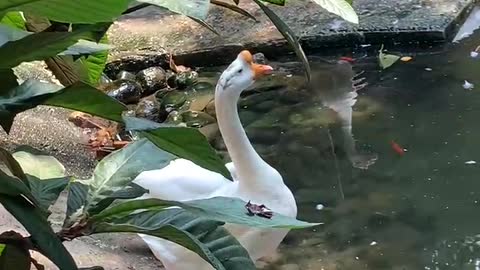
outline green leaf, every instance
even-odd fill
[[[247,11],[241,8],[236,5],[231,4],[223,1],[215,0],[210,0],[210,3],[215,5],[220,6],[233,11],[249,18],[254,20],[254,21],[258,22],[258,20],[251,14]]]
[[[178,127],[166,127],[142,132],[143,135],[161,149],[177,156],[178,157],[187,159],[204,168],[221,174],[228,179],[232,179],[230,173],[226,168],[221,158],[216,153],[214,149],[210,145],[204,136],[197,129]]]
[[[181,128],[165,124],[161,124],[148,120],[139,118],[124,116],[123,119],[126,126],[126,130],[133,131],[141,131],[141,134],[150,140],[160,148],[179,157],[188,159],[200,166],[220,173],[231,180],[231,175],[225,167],[222,161],[218,156],[215,151],[208,143],[203,135],[195,129],[187,128]]]
[[[17,149],[12,155],[19,164],[25,173],[40,179],[60,178],[65,176],[65,168],[55,157],[44,154],[39,151],[27,146],[22,146]]]
[[[386,69],[390,67],[396,62],[400,59],[400,56],[389,54],[387,54],[383,53],[383,47],[384,49],[383,43],[379,51],[379,57],[378,55],[380,67],[383,69]]]
[[[50,206],[55,203],[58,198],[60,194],[67,186],[71,178],[67,177],[48,179],[41,179],[31,176],[33,177],[29,177],[29,181],[31,189],[33,195],[38,201],[41,207],[47,212]]]
[[[345,20],[355,24],[359,24],[359,20],[357,15],[355,11],[352,7],[351,4],[344,0],[312,0],[316,3],[328,11],[341,17]]]
[[[54,56],[66,50],[73,45],[76,44],[79,39],[91,39],[95,37],[91,31],[99,25],[91,25],[83,27],[71,32],[43,32],[31,34],[30,32],[21,31],[11,28],[15,31],[9,31],[3,28],[8,27],[6,26],[0,25],[0,33],[4,33],[7,37],[9,42],[0,47],[0,59],[3,59],[0,63],[0,69],[11,68],[16,66],[24,62],[39,60]]]
[[[11,26],[0,24],[0,46],[2,46],[8,42],[15,41],[19,40],[31,34],[29,32],[17,29]]]
[[[73,259],[70,254],[65,248],[55,233],[54,233],[45,217],[43,212],[26,202],[22,197],[18,196],[14,197],[10,196],[0,195],[0,202],[25,228],[30,234],[33,242],[37,248],[37,250],[47,257],[61,269],[77,270],[78,269]]]
[[[13,156],[20,165],[27,176],[29,183],[30,190],[39,203],[43,210],[48,211],[48,209],[57,199],[60,194],[66,187],[69,181],[69,177],[65,177],[65,168],[56,158],[46,155],[28,147],[22,147],[13,154]]]
[[[1,24],[4,24],[9,26],[12,27],[23,30],[26,30],[25,21],[25,20],[20,12],[8,12],[0,21]]]
[[[97,85],[100,78],[107,62],[108,56],[108,51],[104,51],[85,56],[80,58],[75,61],[75,65],[76,69],[80,75],[81,80],[88,83],[93,85]],[[108,40],[107,35],[104,35],[100,42],[105,43],[103,44],[108,44]]]
[[[34,80],[27,80],[21,85],[6,91],[0,91],[0,125],[4,128],[6,132],[9,132],[15,115],[21,112],[34,107],[39,104],[51,94],[56,92],[61,89],[61,86],[49,83],[45,83]]]
[[[104,52],[109,50],[114,47],[113,46],[106,44],[94,42],[86,40],[80,39],[74,44],[69,47],[64,51],[59,53],[58,55],[75,55],[90,54],[100,52]]]
[[[174,12],[202,20],[206,19],[208,13],[210,1],[208,0],[138,0],[138,2],[148,3],[151,4],[166,8]]]
[[[215,198],[182,202],[156,199],[151,199],[137,200],[120,203],[109,208],[92,217],[93,221],[109,221],[109,218],[127,215],[139,209],[160,209],[175,206],[180,207],[194,214],[207,219],[259,228],[283,228],[294,229],[305,228],[319,225],[319,223],[310,223],[302,221],[276,213],[274,213],[271,219],[258,216],[249,216],[245,207],[246,203],[240,199],[236,198],[218,197],[213,197]]]
[[[106,198],[100,201],[92,208],[91,212],[94,213],[98,213],[110,206],[115,200],[119,200],[134,199],[139,197],[143,195],[149,191],[145,189],[138,185],[134,183],[130,183],[130,185],[124,188],[113,193]]]
[[[54,21],[72,23],[85,23],[108,22],[112,21],[128,8],[131,0],[104,0],[100,1],[96,0],[69,1],[61,0],[10,0],[0,2],[0,14],[10,11],[19,11],[30,12],[37,15],[46,17]]]
[[[31,260],[29,250],[20,247],[16,245],[6,245],[6,246],[1,253],[0,260],[0,269],[5,270],[11,269],[20,270],[30,270]]]
[[[61,91],[45,100],[42,104],[53,106],[61,107],[84,112],[118,122],[122,122],[122,112],[127,110],[126,106],[95,88],[87,84],[80,82],[79,82],[67,87]]]
[[[83,213],[84,206],[87,198],[89,186],[82,181],[69,182],[68,191],[67,208],[65,222],[64,220],[63,228],[67,228],[71,226],[82,217]]]
[[[198,217],[181,209],[170,209],[163,211],[154,210],[152,211],[146,211],[113,220],[112,223],[102,223],[94,225],[94,233],[105,232],[132,232],[145,234],[162,238],[174,242],[183,246],[199,255],[217,269],[226,270],[252,270],[256,269],[247,252],[240,244],[227,230],[220,226],[223,222],[213,221]]]
[[[262,1],[278,5],[283,6],[284,6],[286,1],[284,0],[262,0]]]
[[[127,130],[134,131],[141,131],[141,134],[152,142],[161,149],[179,157],[187,159],[206,169],[217,172],[229,179],[231,179],[230,173],[226,168],[223,162],[210,145],[204,136],[196,129],[191,128],[175,127],[156,123],[148,120],[131,117],[123,117]]]
[[[24,184],[28,187],[29,187],[29,183],[27,177],[23,171],[20,165],[10,153],[6,150],[0,147],[0,165],[3,163],[11,174],[16,177],[23,181]],[[9,172],[4,172],[7,173]]]
[[[284,23],[282,19],[277,16],[274,12],[259,0],[253,0],[264,12],[269,18],[276,27],[280,33],[284,36],[287,41],[293,48],[298,58],[302,61],[305,71],[308,83],[311,81],[311,70],[308,59],[299,42],[298,39],[290,28]]]
[[[111,196],[120,190],[124,189],[128,185],[142,172],[147,170],[160,169],[169,164],[171,160],[175,159],[174,156],[155,147],[152,143],[145,139],[140,140],[129,144],[127,146],[109,155],[98,163],[93,173],[93,177],[90,181],[89,191],[87,196],[86,209],[91,214],[103,210],[96,207],[99,202]]]
[[[0,97],[7,94],[11,89],[17,87],[18,83],[17,78],[12,69],[0,69],[0,80],[2,84],[0,88]]]

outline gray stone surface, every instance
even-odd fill
[[[269,5],[293,30],[301,39],[307,52],[318,52],[327,47],[352,47],[359,44],[380,43],[440,42],[450,39],[471,9],[473,0],[354,0],[354,7],[360,17],[360,25],[355,25],[347,22],[335,15],[330,14],[311,1],[298,1],[288,1],[286,8]],[[208,59],[215,63],[229,55],[243,47],[261,50],[271,58],[290,51],[282,37],[252,0],[242,0],[240,6],[258,18],[259,23],[228,10],[213,6],[206,21],[220,33],[219,37],[186,17],[152,7],[144,9],[123,17],[110,29],[110,38],[117,47],[114,58],[133,53],[146,53],[171,52],[177,55],[180,63],[187,61],[182,55],[203,55],[202,61]],[[209,54],[203,53],[206,48]]]

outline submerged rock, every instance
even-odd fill
[[[175,83],[178,89],[185,89],[190,86],[196,83],[198,78],[198,73],[194,71],[185,71],[183,72],[177,73],[175,76]]]
[[[149,96],[141,99],[137,106],[135,110],[135,115],[138,117],[145,118],[152,121],[159,122],[164,118],[166,114],[162,115],[161,110],[161,106],[159,102],[157,100],[153,94]]]
[[[215,101],[214,99],[212,100],[207,104],[205,108],[205,112],[212,116],[216,118]]]
[[[214,98],[213,93],[207,93],[203,94],[198,94],[191,98],[190,105],[189,109],[195,111],[203,111],[206,107]]]
[[[172,111],[173,109],[177,109],[181,107],[186,101],[187,100],[187,96],[185,93],[177,91],[158,91],[155,95],[155,96],[160,103],[163,109],[167,111]]]
[[[216,122],[215,118],[204,112],[194,111],[188,111],[181,113],[183,120],[186,124],[189,127],[193,127],[200,128],[205,126]]]
[[[143,93],[143,89],[137,82],[126,80],[117,80],[107,84],[103,85],[102,88],[107,95],[116,99],[121,102],[126,104],[131,103],[135,103],[139,101]]]
[[[217,123],[211,123],[213,124],[209,124],[200,128],[199,129],[200,132],[206,137],[209,142],[211,142],[216,138],[219,133],[219,128]]]
[[[180,125],[183,121],[183,119],[181,115],[178,111],[174,110],[169,113],[165,121],[165,123],[176,125]]]
[[[159,67],[151,67],[141,71],[136,74],[136,78],[145,90],[145,94],[148,95],[153,94],[154,92],[167,86],[167,77],[166,72],[163,68]]]
[[[192,86],[192,90],[199,92],[212,92],[212,94],[215,90],[215,86],[212,84],[208,82],[201,81],[196,83]]]
[[[117,79],[120,79],[134,81],[136,80],[136,75],[130,72],[126,71],[121,71],[116,75]]]

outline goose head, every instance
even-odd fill
[[[248,51],[244,49],[222,74],[219,80],[218,84],[219,88],[216,88],[220,91],[230,91],[237,92],[238,94],[249,87],[259,78],[266,75],[270,74],[273,70],[272,66],[267,65],[257,64],[253,62],[253,58],[252,54]]]

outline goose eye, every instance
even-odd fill
[[[243,69],[239,69],[238,72],[239,74],[242,73]]]

